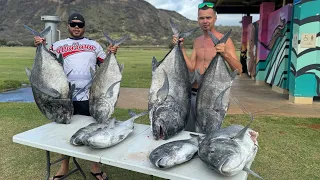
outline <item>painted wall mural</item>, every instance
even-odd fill
[[[260,41],[259,40],[260,50],[266,52],[266,57],[264,61],[258,61],[256,67],[257,73],[263,73],[263,76],[260,76],[259,78],[269,84],[277,86],[284,89],[288,89],[288,66],[289,62],[288,57],[289,53],[290,33],[290,28],[291,24],[290,23],[292,11],[292,5],[288,5],[276,11],[269,14],[268,19],[267,39],[268,44]]]
[[[251,77],[255,77],[256,73],[256,65],[258,62],[257,52],[258,50],[257,45],[258,47],[258,33],[259,23],[258,21],[253,23],[248,26],[248,31],[247,29],[248,35],[248,39],[247,44],[248,50],[247,55],[247,59],[248,75]]]
[[[290,68],[289,77],[289,93],[294,96],[303,97],[309,97],[320,96],[320,29],[320,9],[314,7],[320,7],[320,0],[316,0],[312,1],[308,0],[302,0],[300,3],[295,5],[294,8],[293,32],[292,45]]]

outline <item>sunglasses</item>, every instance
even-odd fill
[[[206,2],[202,3],[198,5],[198,9],[200,9],[206,6],[210,8],[213,8],[215,4],[211,2]]]
[[[74,27],[79,26],[77,27],[82,28],[86,25],[84,23],[80,22],[71,22],[69,23],[70,27]]]

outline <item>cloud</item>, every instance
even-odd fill
[[[197,8],[198,4],[202,2],[202,0],[152,0],[145,0],[157,8],[160,9],[172,10],[177,12],[189,19],[192,20],[197,20],[197,15],[198,10]],[[238,23],[242,20],[242,15],[240,14],[233,15],[227,14],[218,14],[218,18],[216,24],[217,25],[236,25],[240,26],[242,24]],[[253,22],[257,21],[259,19],[259,15],[254,13],[253,18]]]

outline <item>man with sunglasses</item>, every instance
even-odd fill
[[[50,51],[57,55],[57,58],[61,53],[63,58],[63,67],[66,74],[70,73],[68,77],[69,82],[76,85],[76,91],[86,86],[90,81],[92,79],[90,69],[95,70],[96,65],[102,63],[106,57],[106,54],[100,44],[95,41],[89,39],[84,37],[85,29],[85,20],[81,14],[77,13],[74,13],[68,17],[68,26],[67,26],[70,36],[69,38],[62,40],[56,42],[51,45]],[[78,94],[73,100],[74,110],[74,114],[78,114],[83,115],[90,116],[89,109],[89,90]],[[101,180],[107,180],[107,174],[101,171],[99,163],[93,162],[91,166],[91,173],[96,179]],[[53,180],[58,180],[69,171],[69,158],[63,160],[60,169],[52,179]],[[36,46],[40,44],[45,42],[45,40],[37,35],[34,39],[34,43]],[[110,46],[106,50],[113,53],[117,53],[118,46]]]
[[[196,38],[193,43],[193,50],[189,58],[183,45],[184,38],[176,39],[178,38],[174,36],[172,41],[175,45],[180,40],[181,49],[188,68],[191,73],[199,68],[201,74],[203,74],[208,67],[213,58],[218,52],[222,55],[229,66],[233,71],[237,69],[241,75],[242,70],[242,66],[236,55],[235,48],[233,43],[231,39],[229,38],[226,43],[219,44],[215,46],[212,41],[207,32],[207,31],[211,31],[219,40],[225,35],[216,30],[214,25],[217,19],[216,9],[215,11],[214,3],[209,1],[205,1],[198,5],[198,23],[203,32],[203,35]],[[187,125],[185,129],[189,131],[195,131],[195,125],[194,121],[195,117],[195,110],[197,91],[199,85],[196,81],[192,86],[191,107]]]

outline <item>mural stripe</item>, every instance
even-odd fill
[[[287,46],[285,42],[284,44],[282,44],[281,48],[275,56],[272,56],[272,59],[268,62],[272,61],[272,65],[271,63],[269,70],[267,72],[266,76],[265,81],[267,81],[267,83],[270,83],[271,79],[274,75],[276,65],[275,67],[276,62],[277,64],[279,63],[279,59],[283,60],[284,56],[285,48]]]
[[[294,19],[293,22],[298,25],[301,26],[305,24],[315,22],[319,22],[320,20],[320,16],[318,15],[314,16],[313,16],[305,18],[301,20],[297,19]]]
[[[293,50],[296,55],[297,57],[298,58],[306,54],[311,52],[320,50],[320,47],[315,47],[317,48],[310,48],[305,50],[301,52],[297,55],[295,49],[292,49],[292,52]]]

